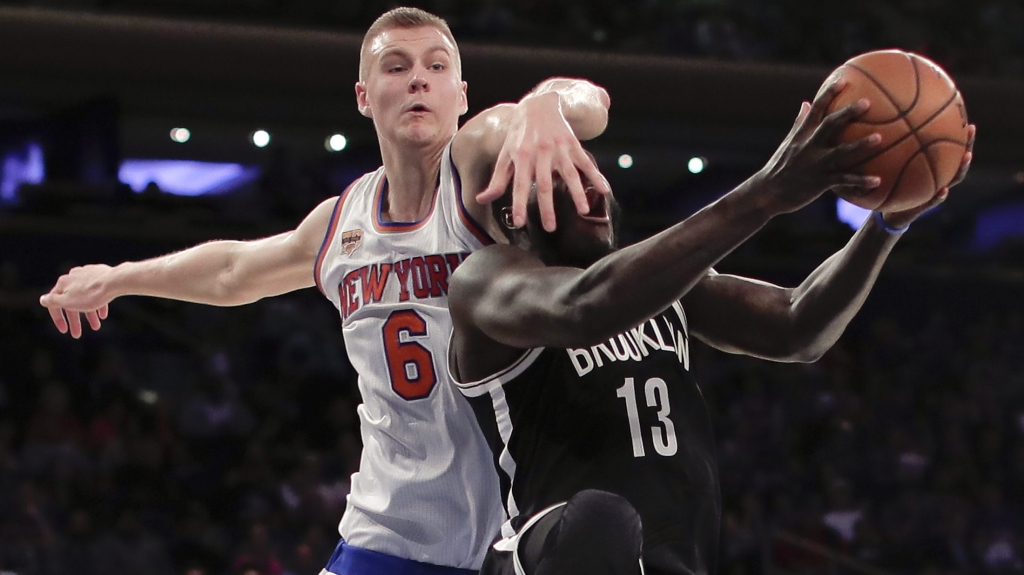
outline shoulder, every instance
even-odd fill
[[[450,279],[449,303],[454,315],[457,310],[484,298],[488,293],[502,289],[508,285],[510,278],[519,276],[522,271],[545,266],[536,256],[514,245],[496,244],[484,248],[473,253],[455,270]]]

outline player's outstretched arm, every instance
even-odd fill
[[[838,339],[862,305],[875,282],[884,262],[902,233],[918,217],[942,203],[948,197],[949,186],[938,191],[933,199],[925,205],[901,212],[877,214],[866,222],[843,248],[820,265],[797,288],[789,289],[741,277],[711,273],[686,295],[685,301],[691,329],[696,336],[721,350],[779,361],[811,362],[821,357]],[[950,187],[961,182],[967,174],[973,154],[975,129],[971,126],[967,148],[958,173]]]
[[[608,255],[586,269],[545,266],[536,256],[516,247],[489,248],[471,256],[451,278],[450,305],[455,322],[470,325],[497,342],[516,348],[548,346],[577,347],[599,343],[657,314],[707,276],[711,267],[762,227],[773,216],[800,208],[828,189],[844,185],[850,193],[864,192],[878,185],[876,178],[844,172],[848,154],[857,154],[878,142],[872,136],[850,144],[832,145],[833,135],[868,109],[865,102],[854,103],[826,117],[825,110],[843,85],[837,82],[824,91],[811,106],[804,105],[790,133],[766,167],[724,197],[679,224],[647,240]]]
[[[108,304],[118,297],[129,295],[149,296],[221,306],[239,305],[314,285],[313,268],[318,249],[324,237],[335,200],[323,201],[295,230],[266,238],[249,241],[213,241],[175,253],[139,262],[126,262],[116,266],[94,265],[73,268],[59,279],[51,290],[40,298],[40,304],[47,308],[57,329],[78,339],[82,332],[82,314],[92,329],[100,329],[100,320],[106,317]]]
[[[516,104],[502,104],[481,112],[461,127],[453,145],[453,159],[463,178],[463,193],[466,206],[480,222],[490,219],[485,205],[505,193],[509,183],[513,183],[513,214],[519,225],[525,222],[526,205],[532,183],[536,182],[541,215],[545,229],[554,230],[556,225],[552,197],[552,174],[557,172],[564,178],[580,213],[587,213],[589,206],[579,174],[581,171],[601,193],[609,193],[610,187],[593,160],[583,149],[579,142],[599,136],[607,126],[610,98],[604,89],[586,80],[555,78],[543,82]]]

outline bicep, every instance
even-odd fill
[[[690,290],[683,300],[692,333],[706,343],[722,351],[749,355],[766,359],[783,360],[789,359],[790,352],[788,344],[792,339],[792,290],[769,283],[737,276],[712,272]]]
[[[580,336],[578,316],[570,294],[574,283],[582,271],[574,268],[548,267],[529,254],[502,254],[497,257],[477,252],[475,266],[472,257],[461,266],[452,279],[450,301],[453,317],[459,325],[470,326],[495,341],[509,346],[523,349],[546,346],[571,347]],[[487,250],[506,247],[509,252],[520,248],[496,246]]]
[[[236,281],[257,291],[258,297],[267,297],[315,286],[313,273],[317,254],[326,234],[329,221],[337,198],[324,201],[305,218],[295,230],[269,237],[244,243],[236,251]]]

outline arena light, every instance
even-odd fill
[[[838,219],[855,230],[859,229],[863,224],[871,215],[872,211],[852,204],[838,197],[836,203],[836,211]]]
[[[693,157],[688,160],[687,164],[687,168],[690,173],[694,174],[698,174],[702,172],[707,167],[707,162],[705,158],[699,157]]]
[[[259,148],[265,148],[270,144],[271,138],[270,134],[265,130],[260,129],[253,132],[251,136],[251,140],[254,145]]]
[[[631,155],[627,154],[621,154],[618,159],[618,164],[620,168],[627,169],[633,166],[634,161]]]
[[[259,168],[230,163],[221,163],[177,160],[154,160],[126,159],[120,165],[118,175],[119,180],[128,185],[136,192],[142,193],[151,182],[157,185],[161,191],[175,195],[186,196],[196,196],[229,192],[256,180],[260,174]]]
[[[45,176],[45,170],[42,146],[35,142],[30,142],[23,147],[7,154],[0,165],[0,203],[12,203],[16,201],[16,193],[21,184],[38,184],[42,182]]]
[[[191,132],[187,128],[179,127],[175,127],[170,132],[170,137],[172,141],[179,143],[184,143],[188,142],[191,136]]]
[[[331,152],[339,152],[343,150],[347,147],[347,138],[341,134],[334,134],[326,139],[325,144],[326,149]]]

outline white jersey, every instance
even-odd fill
[[[469,253],[492,241],[470,217],[462,204],[459,179],[450,158],[450,144],[442,158],[439,183],[431,212],[419,223],[382,222],[382,204],[387,185],[383,167],[358,179],[339,198],[316,264],[315,278],[319,287],[340,311],[348,357],[358,373],[358,385],[363,403],[358,407],[363,445],[359,471],[353,475],[346,510],[338,529],[348,544],[400,557],[440,565],[477,569],[505,517],[490,452],[469,405],[451,382],[446,367],[447,342],[452,328],[447,299],[448,277]]]

